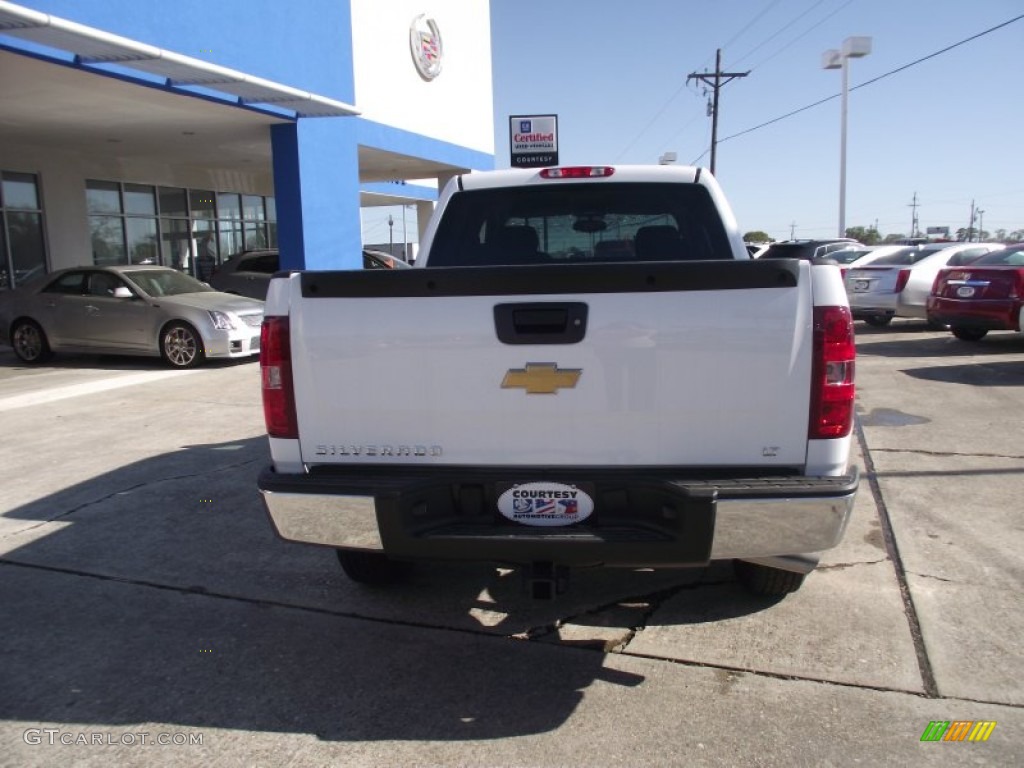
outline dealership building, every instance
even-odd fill
[[[240,250],[279,247],[282,267],[318,269],[359,268],[362,264],[363,222],[378,206],[406,206],[410,227],[424,228],[441,186],[456,173],[495,167],[488,0],[301,0],[177,0],[171,4],[154,0],[0,0],[0,290],[11,288],[43,272],[79,265],[144,263],[168,265],[198,275]]]

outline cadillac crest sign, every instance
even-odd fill
[[[432,19],[426,18],[426,14],[420,14],[413,19],[410,28],[410,48],[414,64],[421,77],[425,80],[430,81],[436,78],[441,72],[443,48],[441,36],[436,22]]]

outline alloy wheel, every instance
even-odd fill
[[[23,323],[14,331],[13,345],[18,357],[27,362],[35,362],[44,354],[44,342],[39,329],[32,323]]]
[[[189,329],[183,326],[175,326],[167,331],[164,338],[164,351],[166,358],[170,364],[176,367],[188,367],[194,363],[198,354],[198,344],[195,334]]]

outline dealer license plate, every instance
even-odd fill
[[[507,519],[524,525],[538,527],[554,527],[574,525],[590,517],[594,510],[593,491],[580,485],[547,481],[540,481],[509,485],[499,496],[497,502],[498,512]]]

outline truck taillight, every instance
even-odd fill
[[[907,269],[901,269],[898,273],[894,290],[894,293],[900,293],[906,286],[911,275],[911,270]]]
[[[288,316],[269,316],[264,319],[261,329],[260,359],[262,396],[267,433],[270,437],[297,439],[298,433],[290,355],[290,327]]]
[[[809,430],[809,439],[827,439],[845,437],[851,433],[853,419],[855,391],[854,383],[855,345],[852,315],[848,307],[842,306],[814,307],[812,382]]]

